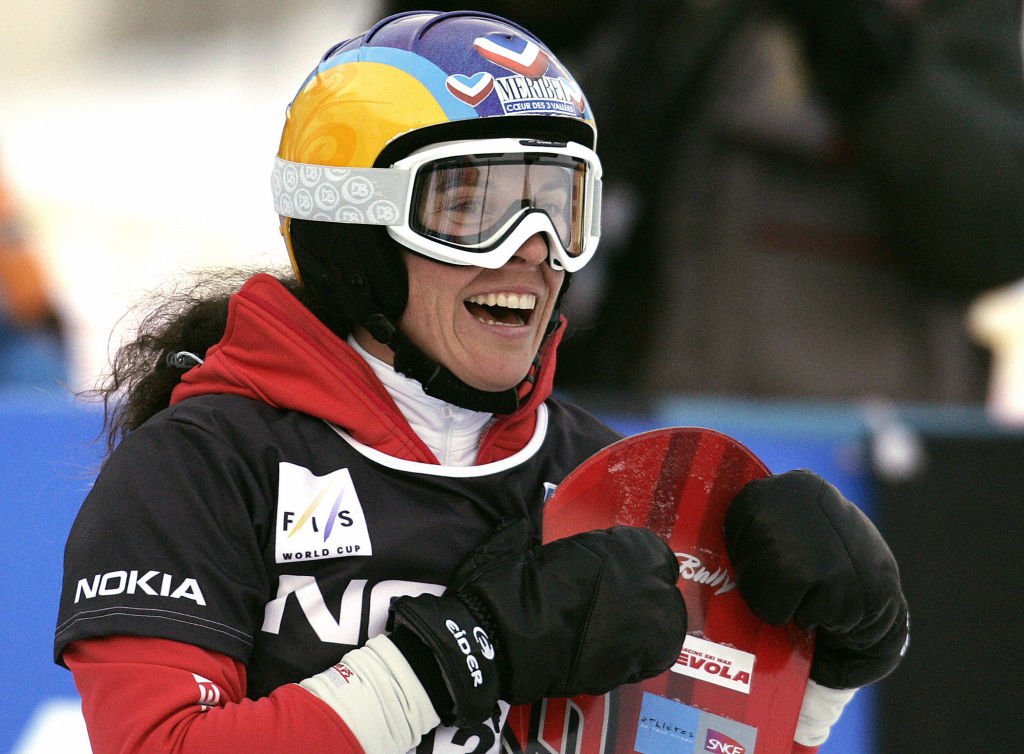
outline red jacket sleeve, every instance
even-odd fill
[[[82,698],[82,708],[94,754],[174,754],[302,752],[306,754],[365,754],[348,727],[328,705],[296,684],[282,686],[266,697],[255,701],[245,698],[246,674],[244,665],[227,656],[184,643],[154,638],[115,636],[76,641],[66,648],[63,656]]]
[[[820,747],[814,746],[816,747],[805,746],[794,742],[791,752],[791,754],[817,754]]]

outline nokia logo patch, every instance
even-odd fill
[[[141,574],[138,570],[125,571],[118,570],[79,580],[76,587],[75,604],[84,599],[125,594],[139,594],[191,600],[202,606],[207,604],[196,578],[177,579],[174,575],[151,570]]]

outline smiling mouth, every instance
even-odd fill
[[[537,297],[532,294],[502,293],[491,293],[471,297],[464,302],[465,307],[478,321],[490,325],[509,327],[521,327],[529,324],[536,305]]]

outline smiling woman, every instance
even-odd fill
[[[592,117],[578,86],[550,51],[526,30],[500,17],[466,11],[402,13],[327,51],[289,106],[271,184],[294,274],[209,275],[144,315],[138,333],[119,350],[101,395],[107,401],[111,451],[69,537],[55,657],[75,674],[94,751],[438,752],[498,751],[509,703],[530,703],[548,694],[594,693],[661,672],[677,659],[687,623],[673,553],[655,533],[624,527],[539,545],[546,490],[617,434],[584,411],[552,396],[555,353],[565,325],[558,306],[570,274],[592,259],[599,238],[600,174]],[[630,604],[631,631],[581,634],[595,603]],[[465,83],[478,80],[493,85],[468,97]]]
[[[678,660],[688,624],[676,556],[661,535],[642,527],[617,526],[540,544],[545,502],[553,486],[618,435],[594,416],[553,394],[556,353],[565,325],[559,305],[571,275],[593,258],[600,234],[601,171],[590,110],[575,81],[545,45],[520,25],[487,13],[416,11],[385,18],[361,36],[330,48],[289,106],[271,182],[293,273],[207,279],[143,318],[139,332],[119,350],[101,394],[107,402],[111,450],[69,536],[54,653],[74,674],[95,753],[170,751],[463,754],[538,747],[538,741],[503,742],[510,705],[605,691],[666,672]],[[806,577],[793,594],[818,593],[819,569],[781,563],[777,575]],[[763,524],[800,540],[807,528],[772,516],[770,504]],[[467,83],[493,82],[469,96]],[[834,541],[811,529],[807,541]],[[817,495],[783,493],[812,503]]]

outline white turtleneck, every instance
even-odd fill
[[[420,383],[399,373],[390,365],[371,354],[358,344],[354,337],[349,336],[348,344],[366,361],[387,390],[416,434],[421,438],[442,465],[453,466],[470,466],[475,463],[480,441],[485,430],[493,418],[493,414],[469,410],[430,396],[424,392]]]

